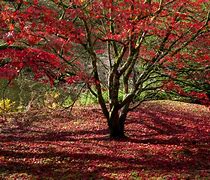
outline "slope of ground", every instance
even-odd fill
[[[90,107],[84,108],[80,107],[74,108],[71,116],[68,111],[46,112],[34,111],[27,114],[13,114],[8,117],[7,121],[0,124],[0,179],[53,179],[57,180],[92,179],[176,179],[208,179],[210,171],[209,146],[210,139],[209,135],[210,127],[210,110],[204,106],[170,101],[153,101],[143,103],[141,107],[130,113],[128,119],[126,126],[126,132],[129,138],[124,140],[114,141],[109,139],[106,122],[98,107]]]

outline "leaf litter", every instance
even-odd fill
[[[113,140],[109,139],[106,121],[98,106],[82,107],[74,107],[72,115],[67,111],[42,112],[41,115],[34,118],[34,112],[30,112],[21,119],[22,114],[10,115],[15,121],[11,121],[6,122],[1,126],[0,137],[0,179],[88,179],[159,179],[209,179],[210,161],[209,142],[210,112],[208,108],[204,106],[173,101],[152,101],[143,103],[138,109],[129,113],[126,125],[126,133],[128,138],[121,140]],[[22,123],[17,124],[20,118]]]

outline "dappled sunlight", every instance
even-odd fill
[[[21,127],[12,128],[10,129],[8,125],[1,128],[0,139],[0,177],[4,179],[9,179],[15,177],[23,177],[27,179],[34,178],[36,179],[46,177],[57,179],[63,178],[66,179],[96,179],[100,178],[111,179],[131,179],[135,177],[140,177],[143,179],[163,177],[170,179],[174,177],[186,179],[200,178],[209,176],[208,171],[210,166],[208,157],[209,151],[209,120],[208,118],[209,112],[201,109],[196,109],[197,115],[194,114],[193,107],[198,107],[192,104],[187,104],[187,106],[192,106],[192,113],[190,108],[185,109],[186,104],[176,106],[174,102],[170,102],[170,104],[158,102],[148,102],[129,114],[126,129],[127,138],[120,140],[109,140],[106,121],[98,108],[75,108],[71,116],[67,111],[59,117],[58,112],[51,113],[45,116],[41,116],[26,127],[21,132]]]

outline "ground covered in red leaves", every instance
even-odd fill
[[[63,180],[92,179],[150,179],[208,179],[210,176],[210,155],[209,150],[210,112],[205,106],[169,101],[153,101],[144,103],[141,107],[129,114],[128,120],[126,126],[127,139],[115,141],[109,139],[106,122],[99,108],[95,107],[82,107],[74,108],[72,116],[68,111],[54,111],[56,112],[36,111],[26,114],[14,114],[7,116],[7,121],[0,124],[0,179],[47,179]]]

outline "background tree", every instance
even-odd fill
[[[209,84],[210,72],[210,63],[209,59],[210,55],[209,43],[210,43],[209,39],[210,33],[206,33],[206,34],[198,36],[196,41],[192,42],[186,49],[187,52],[190,52],[190,54],[186,53],[182,53],[182,55],[179,55],[178,59],[175,58],[164,67],[166,73],[168,68],[168,74],[165,74],[165,76],[168,76],[172,81],[168,81],[164,83],[168,92],[170,89],[175,93],[177,93],[182,96],[191,98],[193,102],[195,102],[208,105],[209,103],[208,99],[210,98],[210,88]],[[172,82],[173,80],[176,84]],[[179,63],[176,62],[179,61]]]
[[[55,79],[62,77],[67,83],[73,83],[76,81],[82,81],[86,83],[87,87],[93,95],[97,98],[107,122],[110,132],[110,136],[114,138],[119,138],[124,137],[124,128],[125,122],[128,112],[138,106],[142,101],[152,99],[162,88],[176,88],[178,93],[184,93],[189,96],[182,87],[183,84],[176,84],[176,82],[184,82],[187,77],[183,71],[187,72],[189,66],[197,64],[201,67],[209,67],[209,55],[203,51],[198,53],[192,45],[199,37],[209,34],[209,24],[210,16],[208,11],[209,7],[209,3],[205,1],[195,1],[189,0],[185,1],[167,0],[152,1],[136,0],[102,0],[98,1],[86,0],[40,0],[28,1],[20,0],[15,2],[5,3],[1,4],[1,12],[0,23],[1,29],[0,33],[4,44],[0,47],[1,69],[1,77],[10,79],[16,76],[21,69],[25,67],[30,67],[34,73],[36,78],[44,80],[43,77],[47,77],[53,85]],[[79,55],[81,48],[85,52],[86,59],[88,59],[86,67]],[[201,91],[197,96],[202,97],[204,101],[208,101],[207,96]],[[108,103],[106,103],[103,92],[108,90]],[[121,91],[124,96],[120,97]],[[206,81],[207,87],[210,83]],[[208,72],[205,77],[209,77]]]

